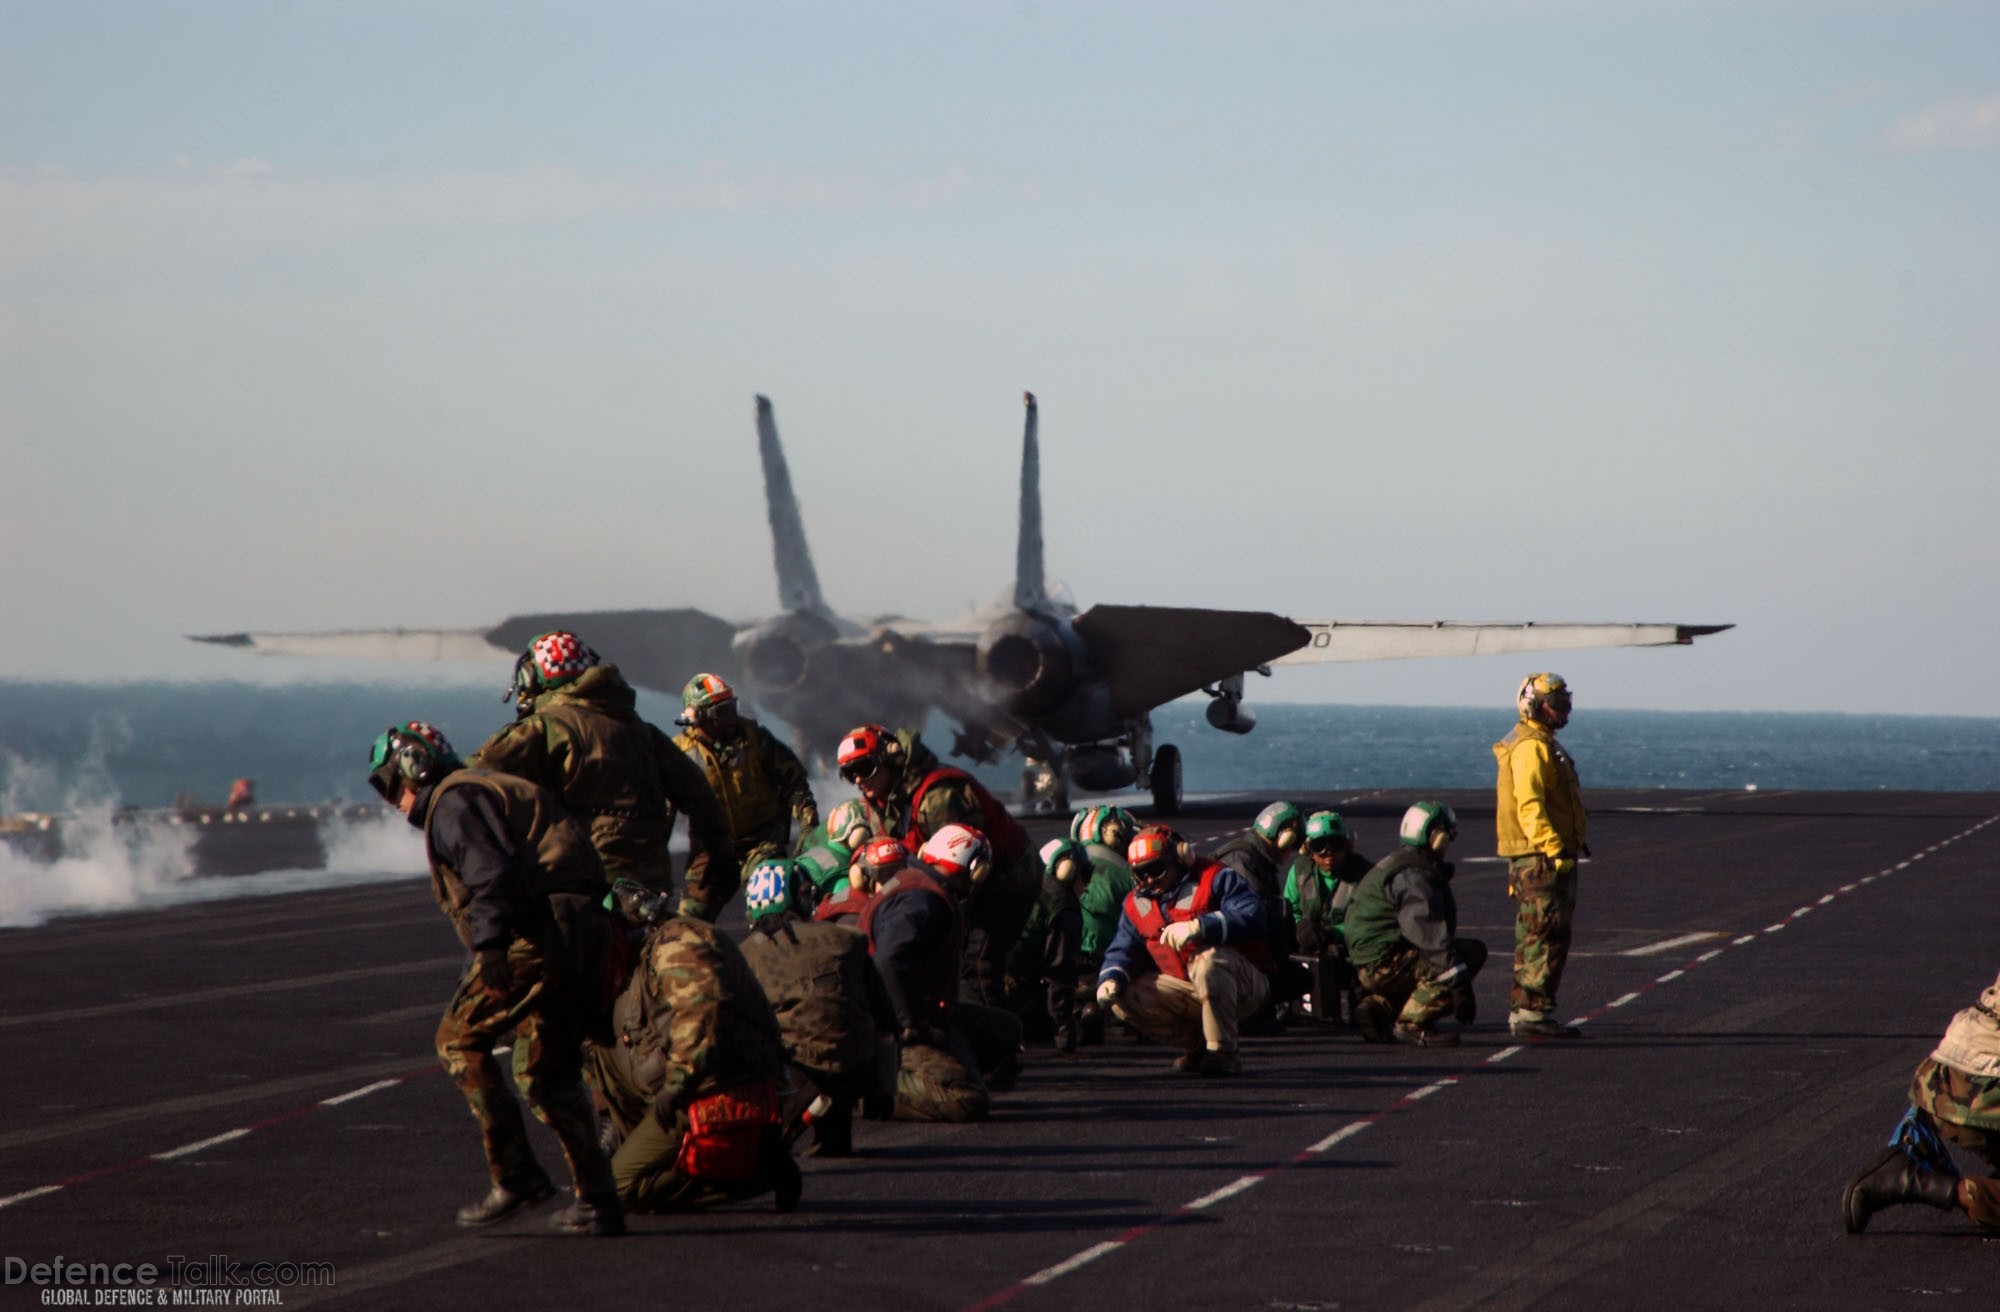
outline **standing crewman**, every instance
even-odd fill
[[[771,1006],[789,1056],[789,1086],[782,1110],[784,1138],[789,1145],[810,1123],[820,1157],[848,1156],[852,1150],[852,1114],[859,1103],[894,1087],[896,1021],[880,978],[870,961],[866,936],[851,928],[811,920],[814,896],[809,878],[792,861],[761,862],[745,877],[745,909],[752,929],[741,949]]]
[[[700,766],[726,814],[736,857],[743,870],[767,859],[791,856],[793,832],[802,838],[819,826],[818,808],[804,767],[795,754],[760,724],[740,714],[735,692],[728,683],[712,673],[698,673],[683,689],[682,731],[674,740],[677,747]]]
[[[464,767],[443,734],[423,721],[410,721],[383,732],[372,745],[369,783],[423,833],[434,895],[472,957],[436,1033],[436,1050],[479,1124],[492,1182],[488,1194],[457,1212],[458,1225],[483,1228],[554,1196],[555,1187],[534,1157],[519,1105],[507,1088],[493,1053],[500,1038],[512,1031],[512,1076],[536,1116],[558,1136],[573,1176],[575,1202],[554,1217],[555,1229],[574,1234],[618,1235],[625,1227],[610,1168],[598,1143],[594,1112],[581,1080],[584,1039],[599,1025],[607,1000],[606,964],[613,929],[601,903],[607,889],[603,868],[585,833],[549,791],[516,776]]]
[[[1191,845],[1172,829],[1157,826],[1141,830],[1128,847],[1128,862],[1136,883],[1098,977],[1097,999],[1144,1035],[1181,1051],[1172,1066],[1178,1072],[1231,1077],[1241,1072],[1237,1039],[1242,1018],[1264,1004],[1269,992],[1263,903],[1241,874],[1215,860],[1197,861]]]
[[[1006,1007],[1005,956],[1019,938],[1041,890],[1041,874],[1025,831],[992,793],[964,770],[942,765],[914,731],[904,729],[892,735],[880,725],[859,725],[841,740],[836,754],[841,777],[856,786],[876,819],[873,831],[898,838],[914,853],[951,824],[976,829],[991,847],[991,867],[977,883],[965,906],[965,948],[960,990],[968,1000],[992,1007]]]
[[[757,977],[732,939],[704,919],[674,914],[654,921],[640,951],[636,968],[612,1010],[616,1042],[592,1046],[590,1074],[620,1142],[609,1163],[619,1197],[630,1211],[687,1211],[772,1193],[779,1211],[792,1211],[801,1194],[801,1176],[781,1136],[778,1094],[785,1058],[778,1025]]]
[[[1356,1024],[1370,1042],[1401,1041],[1424,1047],[1456,1046],[1461,1040],[1457,1029],[1439,1029],[1438,1020],[1453,1013],[1460,1024],[1469,1024],[1477,1013],[1471,982],[1489,955],[1481,940],[1457,937],[1456,901],[1449,884],[1454,866],[1444,858],[1457,834],[1456,814],[1441,802],[1421,801],[1408,808],[1399,827],[1400,848],[1371,869],[1357,887],[1343,923],[1348,947],[1364,995],[1356,1009]]]
[[[1498,854],[1509,862],[1509,893],[1518,901],[1509,1024],[1514,1036],[1575,1040],[1581,1031],[1553,1019],[1556,996],[1571,945],[1579,859],[1589,854],[1586,817],[1574,761],[1555,738],[1571,715],[1571,690],[1559,674],[1538,673],[1527,676],[1517,691],[1518,724],[1492,750],[1498,766],[1496,816]]]
[[[606,664],[573,633],[558,630],[536,637],[518,660],[508,697],[516,702],[517,723],[493,735],[472,757],[475,766],[517,775],[549,788],[585,826],[610,878],[628,878],[670,894],[673,882],[668,843],[677,812],[688,816],[691,837],[680,910],[711,920],[735,893],[739,877],[725,813],[699,770],[662,731],[636,715],[636,694],[615,665]]]
[[[1042,893],[1019,940],[1008,955],[1009,1004],[1029,1035],[1051,1037],[1059,1056],[1074,1056],[1079,1042],[1077,995],[1081,970],[1082,914],[1077,890],[1090,878],[1091,864],[1084,844],[1059,838],[1044,845],[1040,853],[1044,873]],[[1041,1027],[1045,1015],[1049,1028]]]

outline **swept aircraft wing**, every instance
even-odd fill
[[[1732,624],[1477,622],[1446,621],[1422,622],[1309,619],[1298,622],[1311,635],[1305,645],[1269,661],[1272,665],[1506,654],[1595,648],[1688,645],[1696,638],[1729,630]]]

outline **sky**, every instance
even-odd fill
[[[1325,666],[1251,681],[1252,700],[1505,705],[1528,668],[1565,672],[1580,706],[2000,714],[1993,576],[2000,567],[2000,8],[1987,3],[1475,0],[1389,3],[371,3],[0,3],[0,679],[313,679],[371,671],[197,647],[186,633],[486,624],[520,611],[689,605],[748,620],[776,606],[755,449],[753,396],[772,397],[828,601],[846,614],[951,617],[1010,585],[1023,389],[1040,397],[1048,567],[1080,602],[1239,607],[1308,618],[1679,621],[1739,626],[1685,649]]]

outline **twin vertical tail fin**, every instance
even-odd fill
[[[1021,610],[1042,611],[1048,608],[1044,569],[1042,519],[1039,479],[1038,412],[1036,399],[1032,393],[1024,393],[1025,419],[1020,490],[1019,527],[1014,605]]]
[[[756,398],[758,436],[780,604],[785,611],[823,615],[828,614],[806,537],[769,399],[759,394]]]

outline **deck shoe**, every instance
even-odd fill
[[[1206,1054],[1204,1050],[1178,1055],[1172,1062],[1172,1070],[1179,1074],[1195,1074],[1200,1073]]]
[[[1547,1017],[1530,1017],[1510,1020],[1511,1035],[1518,1038],[1537,1038],[1567,1040],[1579,1039],[1582,1035],[1579,1028],[1562,1024]]]
[[[1455,1017],[1461,1026],[1469,1026],[1477,1020],[1477,1000],[1469,988],[1460,993],[1455,1009]]]
[[[1897,1205],[1918,1203],[1949,1211],[1958,1208],[1958,1176],[1928,1169],[1899,1146],[1893,1145],[1882,1150],[1848,1185],[1843,1195],[1843,1218],[1848,1234],[1862,1234],[1875,1211]]]
[[[505,1183],[496,1183],[483,1198],[458,1210],[455,1217],[460,1227],[478,1228],[496,1224],[524,1208],[548,1201],[557,1191],[545,1174],[538,1170],[532,1175],[526,1175]]]
[[[1364,1041],[1372,1043],[1387,1043],[1391,1041],[1393,1014],[1387,1002],[1374,994],[1363,997],[1354,1007],[1354,1023]]]
[[[572,1205],[556,1213],[551,1219],[551,1228],[566,1234],[614,1237],[626,1234],[625,1214],[616,1193],[580,1195]]]
[[[1200,1074],[1207,1077],[1231,1077],[1240,1075],[1242,1070],[1241,1063],[1237,1053],[1230,1051],[1210,1050],[1203,1055],[1200,1067]]]
[[[1452,1047],[1460,1045],[1461,1040],[1457,1029],[1441,1030],[1431,1026],[1419,1026],[1398,1021],[1393,1027],[1393,1038],[1398,1042],[1426,1048]]]

